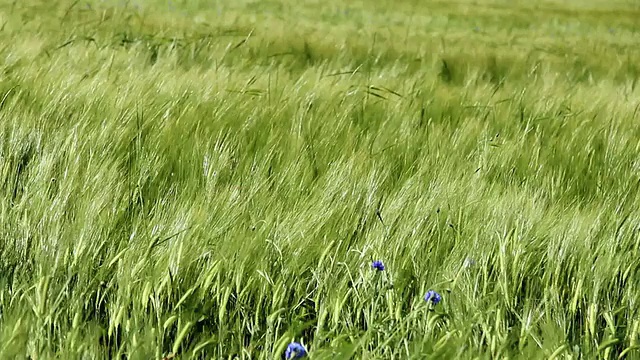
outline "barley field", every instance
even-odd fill
[[[640,349],[640,5],[637,1],[573,0],[369,0],[183,0],[97,1],[0,0],[0,359],[278,359],[301,356],[316,359],[639,359]]]

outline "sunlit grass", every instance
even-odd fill
[[[32,0],[0,3],[0,234],[0,357],[61,358],[281,358],[290,342],[301,342],[313,359],[366,358],[613,358],[638,356],[638,315],[640,123],[638,6],[630,2],[377,1],[373,3],[270,1],[192,1],[86,2]],[[443,297],[437,305],[424,300],[430,289]],[[384,271],[371,268],[374,259],[384,261]]]

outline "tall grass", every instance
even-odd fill
[[[280,359],[289,341],[302,341],[313,359],[364,358],[638,358],[640,213],[639,30],[637,4],[616,2],[382,1],[372,3],[275,1],[91,2],[28,0],[0,4],[0,234],[0,358],[207,358]],[[422,298],[429,289],[442,293],[443,301],[432,308]],[[385,272],[371,270],[373,259],[385,261]]]

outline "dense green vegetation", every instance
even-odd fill
[[[73,1],[0,1],[0,358],[261,359],[280,359],[291,340],[303,343],[312,359],[539,358],[640,358],[640,197],[640,7],[632,1],[425,1],[413,0],[339,1]],[[433,306],[422,299],[428,290],[440,292],[443,301]],[[383,260],[385,271],[373,270],[372,260]]]

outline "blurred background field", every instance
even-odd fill
[[[340,1],[84,1],[0,1],[0,358],[281,359],[289,342],[302,342],[312,359],[537,358],[639,358],[640,134],[640,3],[633,1],[420,1],[416,0]],[[442,302],[432,307],[422,299],[429,289],[442,294]],[[373,260],[384,261],[384,272],[371,269]]]

